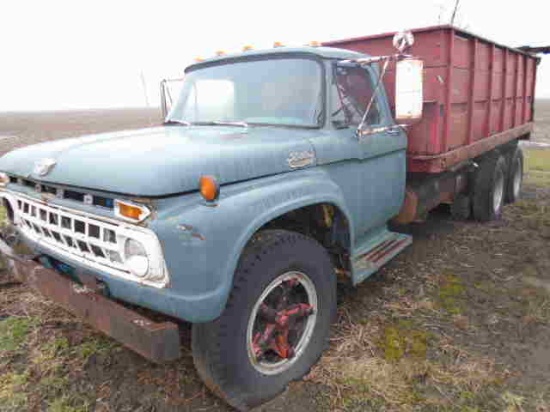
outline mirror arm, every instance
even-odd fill
[[[376,97],[382,83],[382,80],[385,74],[389,64],[391,60],[391,56],[386,56],[384,64],[382,70],[379,75],[377,81],[376,85],[370,100],[365,110],[364,114],[360,123],[356,131],[356,136],[359,137],[362,133],[362,129]]]
[[[386,132],[390,134],[398,134],[400,130],[401,130],[406,133],[406,128],[410,125],[404,124],[395,124],[393,125],[392,125],[377,127],[370,128],[361,132],[359,136],[359,138],[379,133]]]

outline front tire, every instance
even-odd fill
[[[193,325],[192,338],[192,348],[195,365],[199,374],[209,388],[217,395],[239,410],[247,410],[268,400],[284,390],[288,383],[304,376],[317,361],[328,344],[330,324],[336,310],[336,276],[328,253],[318,242],[301,234],[283,230],[261,231],[244,251],[234,277],[233,287],[225,310],[219,318],[211,322]]]

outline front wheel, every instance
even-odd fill
[[[192,338],[192,348],[195,364],[199,374],[209,388],[216,394],[238,409],[247,410],[268,400],[282,391],[290,381],[298,379],[305,375],[319,358],[328,343],[331,322],[336,310],[336,277],[328,254],[322,246],[314,240],[298,233],[281,230],[270,230],[259,233],[246,249],[241,258],[234,279],[234,284],[225,310],[219,318],[211,322],[193,325]]]

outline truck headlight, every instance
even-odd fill
[[[141,278],[147,275],[149,268],[149,259],[147,253],[143,244],[136,240],[131,238],[126,240],[124,248],[125,261],[128,268],[133,274]]]
[[[126,269],[134,280],[140,283],[156,287],[165,287],[169,282],[169,277],[160,242],[154,233],[147,229],[135,227],[122,229],[117,232],[117,239],[119,239],[119,252],[122,257],[123,263]]]
[[[9,177],[6,173],[0,172],[0,187],[6,187],[9,182],[10,182],[10,178]]]

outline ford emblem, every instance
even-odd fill
[[[84,204],[88,205],[92,205],[94,200],[93,195],[89,194],[85,194],[83,198],[83,200]]]

